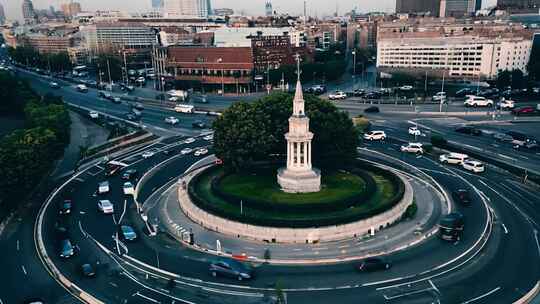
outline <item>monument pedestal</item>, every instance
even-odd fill
[[[321,175],[320,170],[314,168],[307,170],[300,170],[298,171],[285,168],[280,168],[278,171],[277,180],[283,191],[289,193],[305,193],[316,192],[320,191],[321,183]]]

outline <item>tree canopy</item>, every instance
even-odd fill
[[[239,102],[234,104],[228,109],[214,123],[214,146],[217,157],[223,160],[227,168],[236,171],[248,168],[257,162],[278,158],[284,159],[286,155],[286,141],[284,136],[288,129],[288,119],[292,112],[292,95],[285,93],[274,93],[253,103]],[[328,169],[336,169],[346,165],[356,157],[356,148],[358,144],[358,133],[347,113],[340,111],[331,103],[311,95],[305,95],[307,115],[310,119],[310,130],[315,134],[312,144],[312,158],[315,166]]]

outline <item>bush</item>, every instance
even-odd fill
[[[413,200],[413,203],[408,206],[404,214],[404,218],[409,219],[415,218],[414,217],[417,212],[418,207],[417,206],[415,202]]]

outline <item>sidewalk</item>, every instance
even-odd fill
[[[430,188],[426,188],[425,183],[409,180],[414,192],[418,210],[414,220],[402,221],[390,227],[377,232],[374,237],[364,236],[345,240],[312,244],[285,244],[267,243],[238,238],[221,234],[208,230],[193,222],[182,212],[178,200],[178,187],[177,183],[172,184],[164,193],[160,193],[159,197],[150,197],[147,201],[157,200],[154,208],[148,211],[150,222],[158,224],[160,228],[181,241],[183,233],[191,231],[194,235],[196,249],[215,253],[218,241],[222,252],[233,255],[245,255],[262,261],[268,248],[272,260],[287,263],[293,263],[310,261],[315,262],[328,261],[328,262],[359,258],[374,255],[387,254],[393,251],[419,242],[426,238],[426,234],[431,233],[443,211],[438,195]]]

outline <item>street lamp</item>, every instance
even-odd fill
[[[353,59],[353,78],[355,77],[356,73],[356,50],[354,50],[352,51]]]
[[[224,96],[224,69],[222,64],[221,67],[221,76],[222,92],[222,96]],[[223,60],[222,58],[218,58],[217,61],[217,62],[221,64]]]
[[[269,78],[270,66],[270,61],[269,57],[270,51],[266,51],[267,68],[267,94],[270,94],[270,82]]]

